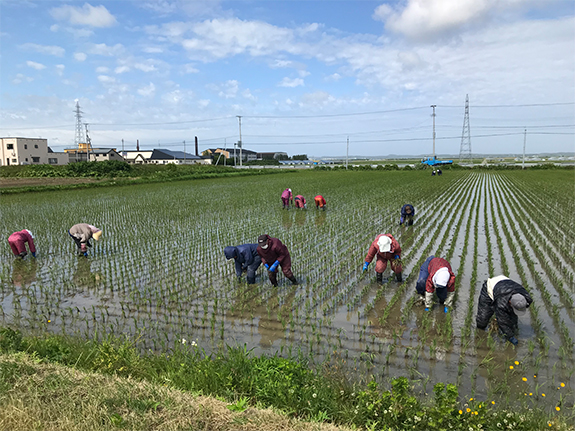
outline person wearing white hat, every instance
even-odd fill
[[[518,316],[523,316],[533,301],[529,293],[523,286],[503,275],[500,275],[489,279],[484,282],[480,294],[476,319],[477,328],[485,330],[494,313],[500,330],[512,344],[517,345],[518,341],[515,335],[518,328]]]
[[[284,209],[289,209],[290,200],[293,206],[293,196],[292,191],[290,188],[286,188],[282,193],[281,197],[283,208]]]
[[[73,226],[69,229],[69,234],[75,242],[78,248],[80,255],[83,255],[87,257],[87,247],[92,247],[89,241],[92,238],[99,240],[102,233],[101,229],[89,224],[85,223],[81,223]]]
[[[372,243],[365,258],[365,261],[362,269],[365,273],[373,259],[377,256],[376,268],[375,269],[378,284],[383,282],[383,273],[387,267],[387,263],[389,260],[391,269],[395,273],[397,282],[402,282],[401,247],[395,238],[390,234],[379,234]]]
[[[8,241],[14,255],[18,257],[23,258],[27,255],[26,244],[27,242],[30,249],[30,251],[33,257],[36,257],[36,250],[34,242],[34,237],[31,232],[27,229],[23,229],[22,231],[14,232],[9,236]]]
[[[437,296],[440,303],[444,305],[444,312],[447,313],[452,305],[454,297],[455,281],[455,276],[448,261],[442,258],[429,256],[420,268],[419,278],[416,284],[416,292],[424,297],[425,307],[425,311],[429,311],[432,306],[434,292]]]

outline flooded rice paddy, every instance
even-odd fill
[[[56,332],[90,338],[108,333],[138,337],[141,349],[164,352],[183,340],[209,352],[238,344],[259,353],[302,356],[351,381],[385,380],[390,377],[408,376],[429,392],[435,382],[457,383],[460,393],[511,401],[527,397],[535,405],[573,405],[575,309],[573,304],[575,262],[575,183],[572,171],[486,172],[482,173],[449,171],[439,178],[424,172],[312,172],[72,191],[21,194],[1,197],[0,235],[6,239],[13,231],[29,228],[35,235],[39,258],[15,261],[6,240],[0,252],[0,323],[31,332]],[[519,345],[516,349],[498,336],[496,329],[488,333],[474,329],[479,289],[486,278],[504,273],[525,286],[535,300],[527,315],[519,319]],[[255,242],[262,232],[281,239],[290,249],[294,274],[301,284],[294,286],[280,274],[278,288],[271,285],[261,266],[254,286],[236,282],[233,262],[225,261],[224,246]],[[456,275],[456,302],[447,315],[437,303],[429,314],[417,300],[414,289],[420,266],[430,254],[448,259]],[[405,280],[398,284],[386,271],[383,285],[375,284],[374,263],[366,273],[360,271],[369,246],[377,234],[391,232],[401,244]],[[78,257],[67,229],[83,221],[103,229],[102,241],[94,243],[88,259]],[[281,210],[280,195],[285,186],[308,199],[307,211]],[[417,210],[414,226],[398,226],[400,207],[411,202]],[[325,195],[328,211],[317,211],[312,204],[315,194]]]

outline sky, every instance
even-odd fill
[[[80,107],[93,147],[134,150],[138,140],[140,149],[164,148],[192,152],[194,139],[198,138],[200,152],[208,148],[231,147],[241,139],[243,148],[259,152],[276,151],[320,157],[412,155],[417,156],[433,154],[433,124],[435,119],[435,154],[459,155],[463,143],[470,142],[472,154],[521,154],[525,143],[526,153],[575,152],[575,2],[571,0],[517,0],[271,1],[166,0],[62,1],[0,0],[0,137],[45,137],[53,151],[76,147],[76,100]],[[466,97],[469,101],[469,122],[465,122]]]

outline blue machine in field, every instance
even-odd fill
[[[421,163],[424,164],[428,165],[433,167],[434,166],[451,164],[454,162],[451,160],[439,160],[435,157],[430,157],[422,160]]]

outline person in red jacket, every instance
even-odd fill
[[[455,280],[455,276],[448,261],[442,258],[430,256],[420,268],[419,278],[416,285],[416,290],[418,294],[425,296],[425,310],[428,312],[432,305],[434,292],[436,293],[440,303],[444,305],[444,312],[447,313],[453,302],[454,296]]]
[[[27,242],[32,256],[36,258],[36,250],[34,242],[34,238],[32,234],[29,230],[25,229],[24,230],[12,233],[9,237],[8,241],[13,253],[17,257],[23,258],[27,255],[26,244]]]
[[[326,202],[325,198],[321,195],[317,195],[314,199],[316,207],[316,209],[318,209],[320,208],[324,210],[326,209]]]
[[[277,267],[280,266],[284,275],[296,286],[298,283],[291,270],[291,258],[287,247],[278,239],[265,234],[258,237],[258,243],[257,252],[261,258],[262,262],[267,270],[270,281],[273,286],[277,286]]]
[[[301,209],[307,208],[306,203],[306,199],[301,195],[296,195],[295,198],[295,207]]]
[[[366,271],[373,259],[377,254],[377,261],[375,270],[378,283],[383,283],[383,273],[387,266],[387,262],[389,261],[393,272],[395,273],[397,281],[401,283],[402,279],[401,247],[395,238],[390,234],[379,234],[372,243],[364,260],[363,271]]]
[[[292,191],[290,188],[286,188],[282,193],[281,197],[282,203],[282,208],[285,209],[289,209],[290,202],[290,200],[293,205],[293,198]]]

